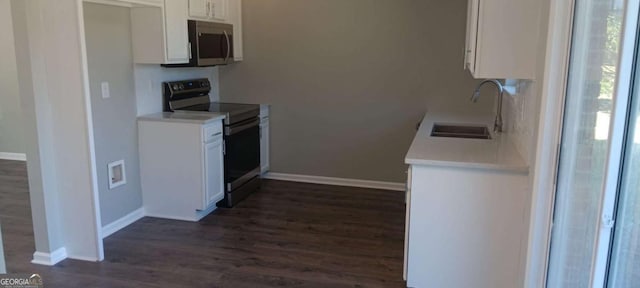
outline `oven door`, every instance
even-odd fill
[[[225,127],[225,158],[224,158],[226,191],[230,192],[246,183],[260,174],[260,145],[259,118],[256,118],[241,122],[235,125]]]
[[[197,65],[200,66],[225,65],[233,61],[233,26],[228,24],[213,23],[209,22],[195,21],[195,40],[191,43],[195,42],[196,49],[191,48],[196,52]]]

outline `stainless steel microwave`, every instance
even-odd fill
[[[166,67],[200,67],[224,65],[234,62],[234,56],[233,25],[229,24],[217,23],[201,21],[188,20],[188,31],[190,51],[189,63],[181,64],[174,64],[162,65]]]

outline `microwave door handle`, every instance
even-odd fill
[[[225,59],[225,63],[228,63],[228,60],[230,56],[230,51],[231,47],[230,40],[229,36],[226,30],[222,32],[224,33],[226,39],[227,49],[227,54]]]

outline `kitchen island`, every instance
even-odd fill
[[[449,115],[426,114],[405,159],[405,163],[410,165],[408,179],[405,254],[405,277],[408,287],[464,287],[509,288],[522,286],[528,226],[529,193],[528,188],[528,167],[514,146],[505,135],[490,132],[491,139],[472,139],[431,136],[435,124],[493,127],[492,118]]]

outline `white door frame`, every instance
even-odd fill
[[[600,208],[598,222],[598,233],[596,237],[593,256],[593,265],[591,273],[590,287],[605,287],[606,273],[614,225],[615,213],[615,208],[618,192],[624,151],[627,117],[627,112],[631,97],[631,92],[634,84],[633,73],[636,65],[635,60],[635,53],[637,37],[640,0],[627,0],[625,4],[625,13],[622,24],[621,47],[618,63],[618,73],[615,88],[609,135],[610,140],[607,158],[607,169],[603,188],[604,192],[599,204]]]
[[[541,89],[542,89],[538,135],[535,164],[533,171],[533,183],[529,234],[524,287],[531,288],[545,287],[551,231],[551,225],[556,184],[556,176],[565,100],[573,24],[574,1],[569,0],[550,1],[550,8],[544,76]]]
[[[564,107],[568,77],[575,3],[573,0],[551,1],[545,65],[545,74],[542,86],[542,94],[536,158],[533,179],[532,204],[524,288],[546,287],[546,283],[556,185],[556,180],[563,123]],[[594,255],[594,266],[591,275],[591,287],[603,287],[608,256],[613,223],[605,219],[613,218],[619,175],[623,143],[621,135],[625,134],[626,109],[629,98],[629,90],[632,84],[632,75],[638,13],[640,6],[640,0],[628,0],[627,5],[624,26],[618,78],[610,134],[612,141],[609,148],[607,175],[604,186],[605,191],[601,200],[601,217],[598,224],[600,228]]]

